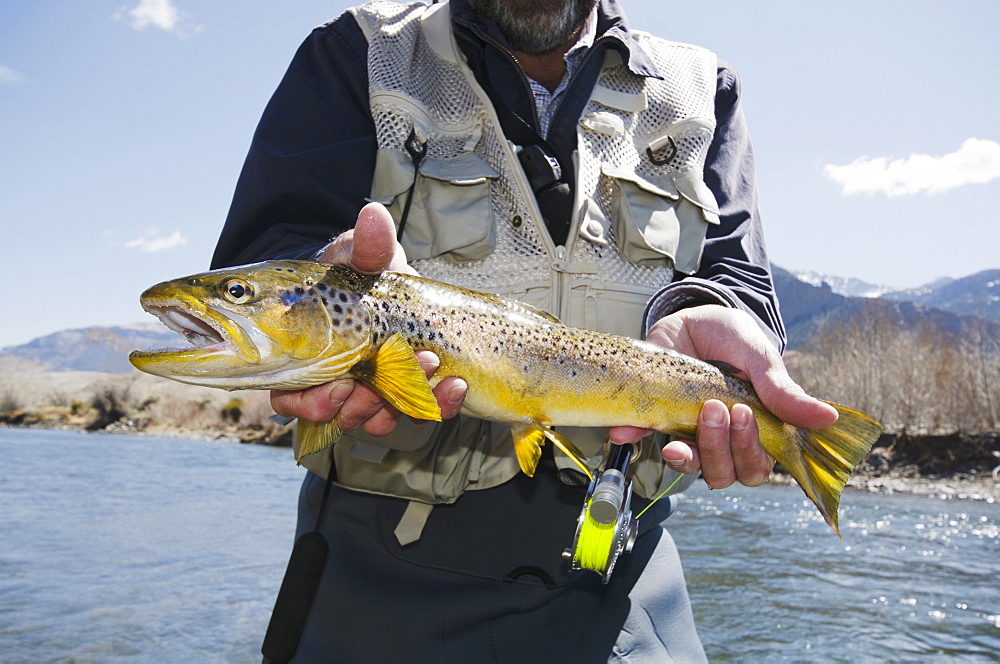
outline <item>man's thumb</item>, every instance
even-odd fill
[[[395,224],[385,207],[377,203],[369,203],[360,211],[354,231],[350,267],[359,273],[368,274],[375,274],[383,271],[388,267],[394,256],[396,247]]]

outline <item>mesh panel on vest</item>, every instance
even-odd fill
[[[535,203],[524,198],[523,174],[518,164],[510,162],[510,155],[481,98],[469,83],[471,75],[456,57],[449,61],[430,47],[417,19],[427,8],[375,1],[354,11],[373,27],[369,55],[370,89],[379,147],[401,150],[415,120],[427,135],[429,157],[444,159],[460,156],[472,137],[481,132],[474,149],[500,176],[489,184],[495,236],[495,249],[482,260],[459,263],[442,256],[412,262],[423,275],[474,289],[498,292],[515,292],[527,284],[557,285],[552,272],[553,257],[543,220],[534,216]],[[702,49],[672,43],[639,33],[638,41],[666,79],[649,79],[633,74],[623,63],[603,69],[598,84],[616,92],[634,95],[644,93],[650,101],[645,112],[614,111],[591,100],[586,111],[612,112],[622,119],[625,135],[614,136],[579,130],[580,167],[574,229],[586,218],[598,218],[603,226],[602,241],[579,235],[569,241],[565,287],[572,289],[574,282],[602,283],[652,294],[672,279],[672,265],[638,265],[630,262],[620,253],[610,222],[615,181],[601,172],[605,163],[672,190],[670,172],[702,167],[712,129],[714,86],[714,56],[710,60]],[[645,146],[677,121],[695,117],[706,120],[675,136],[676,154],[670,164],[658,166],[645,156]],[[573,265],[586,264],[588,269],[574,274]],[[561,301],[559,294],[552,294],[552,302]]]

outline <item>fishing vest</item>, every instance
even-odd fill
[[[377,133],[378,152],[370,199],[385,204],[398,224],[406,208],[406,223],[401,241],[411,265],[423,276],[476,290],[500,293],[555,315],[567,324],[641,338],[644,309],[651,297],[672,280],[674,269],[687,274],[697,271],[708,226],[719,223],[717,202],[703,180],[705,157],[715,129],[716,56],[706,50],[635,32],[635,44],[653,64],[660,78],[636,76],[613,48],[608,50],[596,84],[577,125],[576,192],[567,246],[554,246],[516,153],[518,148],[504,137],[494,108],[461,56],[453,35],[448,2],[427,6],[376,1],[349,10],[367,37],[371,110]],[[404,424],[385,438],[350,433],[334,447],[337,482],[349,488],[406,498],[424,504],[453,502],[465,489],[489,489],[519,473],[508,428],[462,416],[441,424]],[[664,468],[657,442],[647,439],[632,473],[636,493],[649,498],[676,475]],[[597,458],[602,454],[607,431],[560,428],[582,451]],[[325,475],[329,460],[306,458],[303,464]],[[557,455],[559,466],[572,466]]]

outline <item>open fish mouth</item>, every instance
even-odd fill
[[[153,305],[145,308],[147,312],[155,316],[168,328],[177,333],[189,343],[190,347],[186,349],[174,348],[168,348],[150,352],[169,352],[179,350],[189,350],[193,347],[202,350],[222,350],[231,343],[224,331],[213,325],[213,321],[203,319],[177,305]]]
[[[249,364],[255,364],[260,361],[260,354],[245,332],[235,321],[211,308],[201,306],[198,302],[190,303],[180,300],[160,300],[143,303],[143,309],[158,319],[168,328],[176,332],[191,345],[183,348],[167,348],[133,352],[129,358],[135,361],[157,361],[206,359],[212,356],[234,356]]]

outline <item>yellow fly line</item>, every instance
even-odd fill
[[[630,514],[626,515],[624,525],[620,514],[618,520],[607,524],[600,523],[591,515],[590,508],[594,499],[590,496],[584,509],[575,544],[572,560],[576,568],[592,570],[601,574],[607,579],[611,568],[622,551],[616,551],[619,533],[622,527],[627,527],[632,520]],[[646,506],[635,518],[636,524],[634,528],[638,528],[637,521],[649,508],[668,493],[684,475],[679,475],[674,481]],[[621,533],[622,537],[627,537],[626,533]]]

